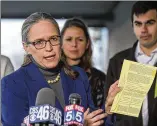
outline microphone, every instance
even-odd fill
[[[84,109],[81,105],[80,107],[81,101],[81,97],[80,95],[76,93],[72,93],[69,97],[69,104],[71,105],[65,106],[64,111],[64,125],[68,125],[77,126],[75,125],[83,126],[84,120]]]
[[[72,93],[69,97],[69,104],[75,104],[80,105],[81,103],[81,96],[80,95],[76,93]]]
[[[34,126],[36,126],[37,123],[38,125],[39,126],[49,126],[49,124],[53,124],[61,126],[62,122],[62,112],[58,109],[54,107],[55,103],[55,94],[53,90],[49,88],[43,88],[40,90],[39,91],[37,95],[36,101],[36,105],[31,107],[30,106],[29,113],[29,123]]]

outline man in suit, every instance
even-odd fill
[[[9,58],[3,55],[1,55],[1,78],[2,78],[7,75],[13,72],[14,70],[14,68]]]
[[[137,38],[137,42],[130,48],[120,52],[117,54],[112,58],[110,60],[109,66],[107,74],[107,83],[105,89],[105,96],[107,96],[108,90],[111,84],[117,80],[119,79],[124,58],[125,59],[151,65],[153,66],[157,66],[157,2],[155,1],[138,1],[133,5],[132,10],[131,19],[134,32]],[[140,113],[138,118],[124,115],[116,114],[116,126],[146,126],[150,125],[151,120],[150,119],[153,115],[153,113],[156,114],[152,111],[156,108],[153,109],[154,103],[155,105],[155,100],[154,96],[155,90],[156,76],[154,80],[154,81],[147,95],[144,100]]]

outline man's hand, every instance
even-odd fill
[[[118,92],[120,92],[120,88],[118,86],[118,79],[115,83],[110,86],[107,98],[105,104],[105,110],[107,114],[114,114],[110,112],[112,104],[113,104],[114,99]]]

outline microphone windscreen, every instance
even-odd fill
[[[38,105],[49,104],[53,106],[55,105],[55,94],[53,90],[49,88],[41,88],[43,89],[39,90],[38,94],[37,92],[36,105]]]

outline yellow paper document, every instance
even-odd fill
[[[127,60],[124,60],[122,68],[119,82],[118,86],[123,89],[116,95],[113,104],[111,108],[111,112],[117,113],[120,114],[127,115],[131,116],[138,117],[139,115],[140,110],[145,97],[149,90],[154,80],[157,69],[157,67],[155,67],[148,65],[143,64]]]

